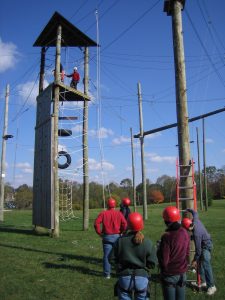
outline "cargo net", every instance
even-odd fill
[[[59,183],[59,216],[61,220],[65,221],[71,219],[76,218],[73,211],[72,194],[72,182],[68,180],[64,180],[60,178]]]

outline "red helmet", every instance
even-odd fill
[[[116,206],[116,202],[113,198],[109,198],[107,204],[108,208],[115,208]]]
[[[128,198],[124,198],[123,197],[122,202],[124,206],[129,206],[131,204],[131,200]]]
[[[134,213],[130,213],[128,217],[128,228],[133,231],[139,231],[143,229],[144,228],[144,224],[143,219],[141,214],[137,212],[132,212]]]
[[[179,210],[174,206],[169,206],[165,208],[163,212],[163,217],[164,221],[174,223],[172,222],[176,222],[180,220],[181,219]]]
[[[183,218],[182,221],[182,225],[185,229],[189,229],[189,228],[192,224],[192,220],[188,218]]]

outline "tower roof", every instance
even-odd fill
[[[56,45],[57,29],[60,24],[62,27],[62,36],[61,45],[64,47],[84,47],[97,46],[97,43],[91,39],[61,15],[57,12],[55,12],[33,45],[35,47],[55,47]]]

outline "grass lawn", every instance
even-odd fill
[[[65,300],[69,299],[78,300],[85,299],[97,300],[116,299],[113,295],[113,288],[116,278],[107,280],[102,277],[102,249],[101,240],[95,233],[93,227],[93,222],[100,210],[90,210],[90,228],[87,232],[82,231],[82,212],[75,212],[78,218],[70,221],[60,223],[60,238],[54,239],[43,233],[43,235],[34,235],[32,231],[32,215],[31,211],[20,211],[14,210],[5,212],[5,221],[0,224],[0,300],[45,300],[58,299]],[[208,212],[200,212],[201,219],[211,235],[214,243],[213,258],[212,264],[218,291],[212,298],[218,300],[225,300],[225,236],[224,232],[225,214],[225,200],[213,201],[213,206],[209,208]],[[153,205],[149,207],[148,215],[148,219],[145,223],[145,227],[144,234],[151,239],[154,243],[159,239],[165,228],[161,217],[162,209],[166,206],[165,205]],[[152,292],[151,299],[158,300],[162,299],[160,284],[152,282]],[[204,299],[211,298],[203,293],[194,292],[187,287],[187,295],[186,299]],[[157,270],[153,270],[153,274],[157,274]],[[142,207],[138,209],[142,213]]]

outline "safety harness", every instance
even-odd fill
[[[149,281],[147,287],[141,290],[138,290],[136,286],[135,278],[136,274],[134,269],[133,272],[130,276],[131,276],[129,285],[128,289],[123,288],[119,283],[119,281],[116,282],[114,289],[114,296],[118,296],[117,293],[118,289],[120,289],[120,290],[130,294],[130,296],[133,292],[136,295],[144,292],[148,292],[147,293],[148,298],[150,295],[150,283]]]
[[[186,281],[184,279],[184,275],[182,274],[181,273],[179,281],[176,283],[171,283],[167,281],[162,277],[162,281],[163,285],[167,287],[171,287],[176,288],[177,286],[182,287],[184,287],[186,285]]]

